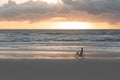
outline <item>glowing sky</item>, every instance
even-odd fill
[[[0,0],[0,29],[120,29],[119,25],[120,25],[120,4],[120,0]]]

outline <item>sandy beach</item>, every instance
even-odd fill
[[[78,59],[74,60],[54,59],[30,59],[32,60],[24,59],[23,60],[17,59],[1,59],[0,62],[0,80],[119,80],[120,78],[120,59],[108,59],[110,60],[104,59]]]

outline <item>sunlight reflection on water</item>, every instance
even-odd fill
[[[81,58],[76,58],[75,56],[76,52],[62,52],[48,51],[0,51],[0,58],[3,59],[79,59]],[[85,56],[84,59],[93,59],[91,58],[96,59],[117,59],[115,58],[120,59],[119,56],[120,58],[120,53],[115,52],[117,53],[102,52],[84,52]]]

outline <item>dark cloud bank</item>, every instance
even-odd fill
[[[73,21],[86,21],[97,22],[101,22],[116,23],[120,21],[120,0],[62,0],[63,4],[60,3],[56,4],[48,4],[44,2],[40,1],[38,1],[34,2],[31,0],[21,4],[15,4],[17,3],[13,1],[9,1],[8,4],[6,4],[0,7],[0,20],[3,21],[31,21],[31,22],[35,21],[39,21],[50,20],[54,18],[61,19],[65,18],[64,20],[68,21],[72,20]]]

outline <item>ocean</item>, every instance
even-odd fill
[[[0,59],[76,59],[75,56],[76,52],[81,50],[82,47],[84,50],[85,58],[89,58],[104,59],[120,59],[120,30],[0,30]]]

